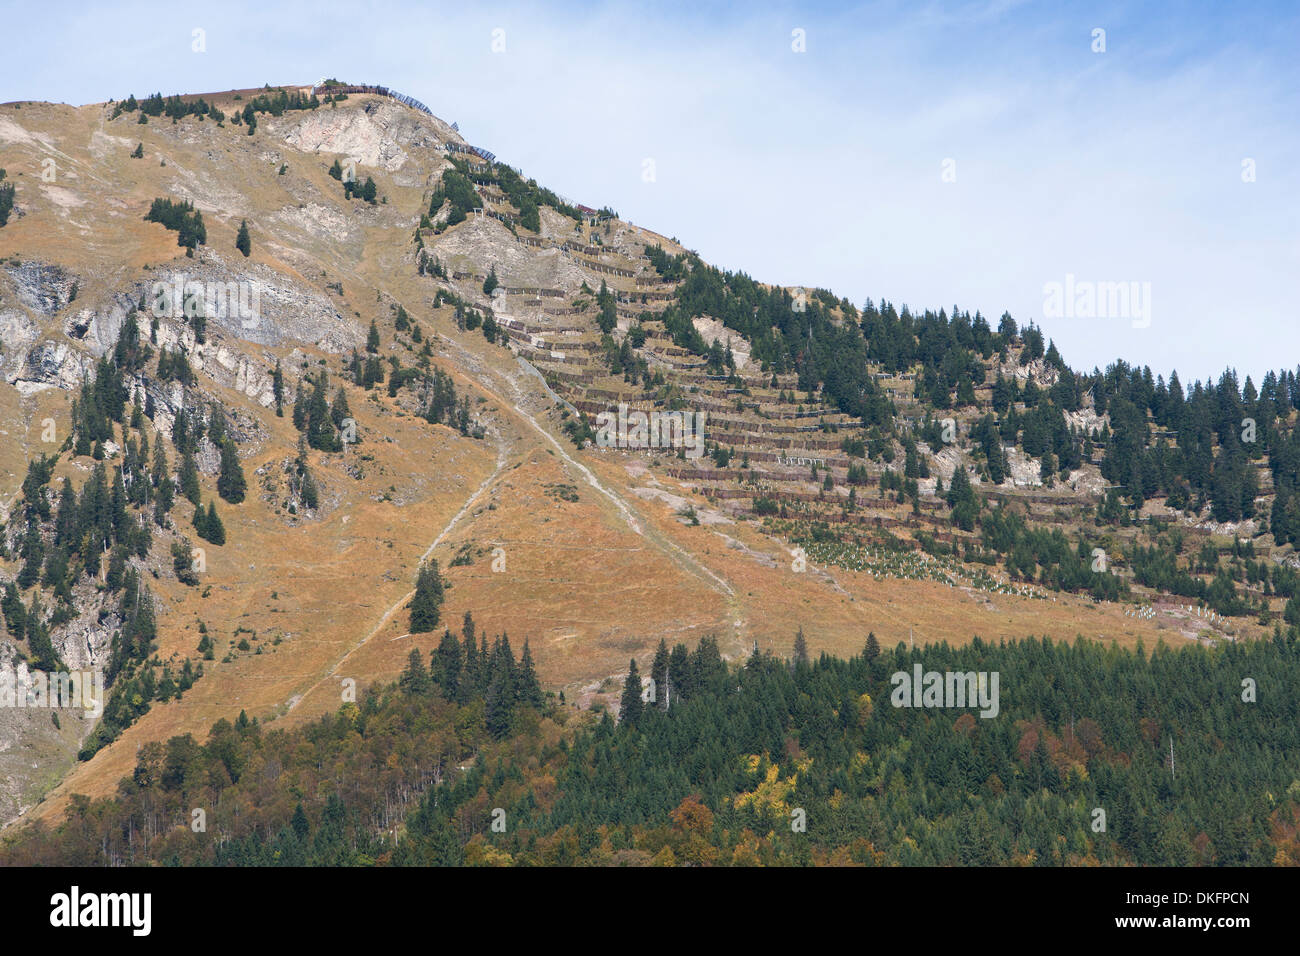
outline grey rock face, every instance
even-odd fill
[[[6,270],[13,282],[20,302],[28,309],[46,316],[52,316],[68,306],[72,300],[76,278],[59,266],[32,261],[26,261],[17,266],[7,266]]]

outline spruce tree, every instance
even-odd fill
[[[536,673],[528,640],[526,638],[519,669],[516,692],[516,698],[519,703],[533,707],[541,707],[544,699]]]
[[[449,629],[445,629],[443,638],[431,663],[431,671],[435,671],[444,699],[451,701],[458,699],[462,678],[462,658],[460,644]]]
[[[217,485],[218,492],[223,499],[232,503],[240,503],[245,499],[246,481],[238,456],[234,441],[227,437],[221,446],[221,462]]]
[[[0,604],[6,624],[13,640],[23,640],[26,630],[26,609],[22,602],[21,594],[14,581],[8,581],[5,586],[4,596]]]
[[[319,505],[319,491],[310,471],[304,466],[302,470],[301,478],[300,493],[304,507],[314,511]]]
[[[491,668],[493,678],[501,677],[503,688],[511,705],[517,700],[518,688],[518,670],[507,635],[503,633],[496,642],[493,649]]]
[[[351,417],[350,409],[344,387],[340,385],[330,409],[330,416],[335,428],[343,429],[345,420]]]
[[[281,363],[278,358],[273,375],[273,392],[275,403],[277,417],[283,417],[283,375],[281,367]]]
[[[215,502],[210,500],[205,521],[206,540],[218,546],[224,545],[226,541],[226,535],[224,527],[216,511]]]
[[[407,695],[417,695],[424,694],[429,688],[429,676],[423,664],[420,649],[414,648],[408,656],[408,663],[406,668],[399,677],[399,686]]]
[[[480,683],[480,671],[477,647],[472,627],[464,631],[463,641],[464,645],[462,675],[462,679],[458,689],[457,700],[461,703],[466,703],[479,691]],[[466,617],[469,621],[469,612]]]
[[[325,393],[327,386],[324,380],[317,380],[305,408],[307,441],[310,447],[323,451],[334,452],[342,450],[342,443],[334,425]]]
[[[668,674],[669,690],[665,692],[665,703],[666,709],[671,709],[672,700],[688,696],[692,688],[691,671],[689,654],[685,645],[679,641],[670,652]]]
[[[409,606],[410,616],[409,629],[411,634],[432,632],[438,625],[440,618],[440,609],[443,599],[443,586],[436,559],[421,565],[417,577],[415,592]]]
[[[667,710],[667,700],[669,657],[669,653],[665,640],[661,638],[652,662],[651,678],[654,690],[654,702],[660,710]]]
[[[619,723],[630,727],[635,726],[641,717],[643,706],[641,695],[641,683],[636,661],[633,657],[630,661],[629,671],[626,678],[620,704]]]
[[[492,679],[484,695],[484,723],[487,730],[495,739],[502,739],[508,735],[511,729],[513,714],[513,704],[512,693],[508,685],[508,676],[498,673]]]
[[[793,647],[792,655],[793,663],[797,666],[802,665],[806,666],[809,662],[807,645],[805,637],[801,627],[800,627],[795,637]]]
[[[241,225],[237,237],[235,245],[238,251],[242,253],[244,257],[249,257],[251,250],[251,243],[246,220],[241,220]]]
[[[179,476],[182,495],[197,507],[201,502],[201,492],[197,467],[192,453],[187,453],[183,456]]]
[[[38,591],[34,596],[31,607],[27,614],[27,640],[37,669],[48,672],[62,669],[62,662],[49,636],[49,628],[42,619],[43,613],[40,603],[40,596]]]
[[[200,503],[195,509],[192,521],[195,532],[198,537],[203,540],[208,540],[207,527],[207,512]]]

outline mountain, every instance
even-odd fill
[[[0,708],[0,818],[59,820],[74,794],[110,797],[149,744],[242,719],[292,731],[392,680],[472,613],[482,632],[528,646],[540,688],[581,709],[616,709],[631,658],[649,675],[656,646],[715,639],[720,661],[791,655],[799,633],[810,653],[852,658],[872,632],[881,645],[1085,637],[1126,647],[1254,641],[1300,623],[1294,549],[1300,537],[1296,372],[1185,385],[1118,362],[1104,371],[1073,371],[1037,326],[953,308],[917,313],[883,299],[856,305],[826,290],[782,288],[713,268],[679,242],[548,190],[399,93],[338,82],[69,105],[0,104],[0,210],[0,345],[5,621],[0,677],[56,668],[105,670],[107,703],[102,721],[66,709]]]

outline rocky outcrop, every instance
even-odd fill
[[[401,170],[410,159],[409,149],[434,148],[449,140],[459,141],[459,137],[441,122],[394,103],[377,100],[366,104],[363,109],[319,109],[306,114],[284,134],[284,142],[303,152],[318,152],[342,157],[359,165],[379,168],[389,172]]]
[[[9,370],[21,368],[26,359],[27,351],[40,336],[40,329],[24,312],[17,309],[0,309],[0,366],[5,372],[6,380],[11,381],[16,377],[16,373],[11,375]]]
[[[19,302],[28,309],[45,316],[52,316],[68,306],[74,300],[77,278],[60,266],[33,261],[24,261],[19,266],[10,265],[5,268],[13,283]]]
[[[49,387],[68,389],[77,388],[93,370],[93,359],[66,343],[47,340],[29,350],[17,367],[7,371],[6,381],[21,391],[28,394]]]

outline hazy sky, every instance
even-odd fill
[[[710,262],[776,283],[827,287],[860,305],[869,296],[919,308],[944,306],[1038,321],[1074,367],[1088,369],[1120,357],[1190,381],[1235,366],[1243,375],[1300,364],[1300,67],[1300,6],[1278,4],[1077,4],[1014,2],[771,5],[751,4],[267,4],[225,0],[216,4],[0,4],[6,24],[26,24],[35,42],[8,44],[0,69],[0,100],[43,99],[79,104],[123,96],[309,82],[324,76],[387,85],[420,99],[474,142],[576,202],[611,206],[632,221],[678,238]],[[1047,284],[1135,282],[1138,294],[1124,316],[1045,315]]]

